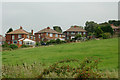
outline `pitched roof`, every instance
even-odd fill
[[[75,27],[71,27],[67,30],[64,32],[69,32],[76,31],[87,32],[87,31],[79,27],[73,26]]]
[[[52,33],[61,34],[63,33],[60,33],[52,29],[49,28],[51,27],[46,27],[48,28],[45,28],[35,33],[45,33],[43,32]]]
[[[22,29],[22,27],[19,27],[21,28],[8,33],[6,34],[30,34],[28,32]]]
[[[111,25],[112,29],[119,29],[119,26],[117,27],[113,25],[112,26]]]

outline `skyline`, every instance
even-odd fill
[[[93,21],[97,23],[107,22],[109,20],[117,20],[118,18],[118,3],[116,2],[77,2],[79,3],[73,2],[72,3],[66,2],[67,3],[63,2],[49,2],[51,3],[47,2],[43,3],[44,2],[37,2],[39,3],[34,2],[30,3],[31,2],[22,2],[20,3],[16,2],[12,3],[12,2],[10,3],[3,3],[3,7],[2,5],[3,10],[2,13],[3,13],[3,17],[2,22],[3,20],[3,29],[2,27],[3,34],[2,32],[3,36],[9,28],[12,27],[14,30],[19,28],[21,25],[26,31],[30,32],[32,28],[33,29],[35,33],[36,32],[40,30],[49,26],[51,28],[55,25],[61,27],[63,31],[67,30],[70,26],[75,25],[81,26],[85,26],[85,22],[88,21]]]

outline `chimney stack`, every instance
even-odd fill
[[[33,30],[31,30],[31,34],[33,35]]]
[[[20,29],[22,29],[22,26],[20,26]]]
[[[47,27],[47,29],[50,29],[50,27]]]
[[[76,26],[75,24],[74,28],[78,27]]]

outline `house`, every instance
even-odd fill
[[[54,40],[52,39],[56,40],[57,39],[64,40],[64,35],[63,34],[56,31],[52,29],[49,28],[51,27],[46,27],[48,28],[45,28],[35,33],[35,36],[36,40],[35,38],[36,42],[45,41]]]
[[[117,33],[118,31],[119,33],[119,29],[120,27],[118,26],[114,26],[112,23],[111,26],[113,30],[113,32]]]
[[[71,27],[67,30],[65,32],[64,30],[65,40],[71,40],[73,37],[74,39],[77,34],[81,34],[83,37],[83,35],[87,36],[87,31],[79,27],[75,26]]]
[[[33,30],[31,30],[31,33],[28,32],[23,29],[21,25],[20,27],[21,28],[8,33],[6,33],[6,42],[9,44],[15,44],[19,46],[17,47],[23,46],[21,45],[25,43],[23,42],[26,38],[34,41],[35,39],[33,34]]]
[[[1,34],[0,37],[0,45],[4,44],[5,40],[5,36],[4,38]]]

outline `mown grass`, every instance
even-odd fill
[[[53,46],[39,47],[27,49],[19,49],[11,51],[3,51],[2,54],[2,63],[5,65],[12,64],[10,65],[14,65],[18,64],[21,65],[22,63],[31,64],[35,62],[40,62],[46,65],[47,66],[57,61],[59,61],[65,59],[77,59],[81,60],[85,58],[86,57],[96,57],[101,59],[103,61],[99,64],[99,68],[103,70],[105,69],[110,70],[117,69],[118,67],[118,40],[117,38],[113,38],[111,39],[97,40],[93,40],[85,42],[79,43],[71,43],[56,45]],[[70,63],[70,65],[77,65],[77,63]]]

